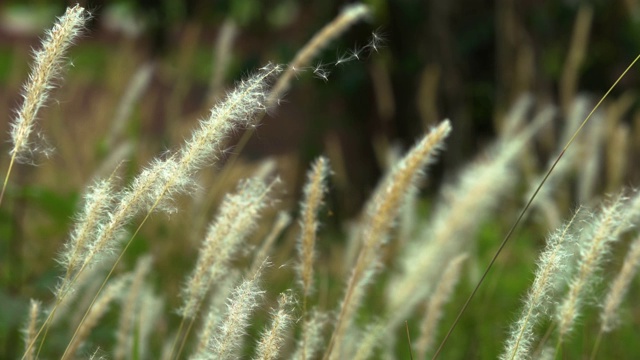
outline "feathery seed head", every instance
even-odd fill
[[[79,35],[89,17],[88,13],[81,7],[77,5],[72,8],[68,8],[65,14],[60,17],[52,29],[47,32],[42,43],[42,49],[34,51],[34,64],[27,83],[23,87],[23,104],[17,112],[15,120],[11,125],[11,135],[13,146],[10,154],[20,161],[29,161],[31,154],[38,152],[48,152],[47,148],[38,148],[38,144],[29,139],[34,127],[39,109],[45,105],[51,91],[55,86],[55,80],[59,77],[63,67],[64,57],[67,50]],[[38,137],[43,137],[39,133]]]
[[[180,312],[185,318],[191,318],[196,315],[202,300],[206,295],[213,284],[229,272],[229,264],[240,248],[247,236],[255,227],[261,211],[268,205],[269,195],[274,185],[277,180],[268,185],[256,178],[241,182],[236,193],[226,196],[214,221],[209,227],[208,232],[199,253],[195,268],[187,280],[182,292],[184,304]]]
[[[307,182],[304,189],[304,197],[301,208],[300,220],[301,232],[299,236],[297,247],[300,258],[300,263],[298,268],[298,272],[303,290],[304,296],[308,296],[312,290],[313,286],[312,282],[313,276],[313,263],[315,255],[315,250],[316,234],[319,223],[317,217],[318,211],[323,202],[323,198],[327,190],[326,179],[330,172],[328,159],[324,157],[319,157],[313,165],[307,176]]]
[[[418,238],[428,240],[424,242],[416,242],[408,247],[402,260],[403,275],[391,282],[389,294],[390,307],[399,319],[406,317],[434,288],[428,284],[439,277],[446,263],[461,251],[466,242],[471,240],[480,222],[498,203],[501,196],[514,184],[516,177],[511,166],[513,162],[524,149],[527,142],[548,118],[540,117],[517,135],[499,141],[491,151],[492,157],[483,158],[467,167],[460,176],[456,184],[443,189],[443,200],[439,202],[433,218],[422,230]],[[425,284],[425,279],[431,280]]]
[[[570,221],[561,228],[552,233],[548,239],[547,245],[538,260],[534,281],[526,296],[524,307],[519,319],[513,324],[509,338],[505,345],[505,352],[500,359],[507,360],[526,358],[530,356],[531,346],[535,340],[534,328],[542,320],[542,316],[546,314],[553,301],[553,294],[557,289],[558,285],[563,282],[572,266],[573,249],[578,239],[578,218],[585,215],[580,207]]]
[[[258,73],[244,80],[240,81],[234,89],[228,92],[225,100],[212,108],[208,118],[200,121],[198,129],[192,133],[191,137],[180,150],[178,154],[179,172],[183,176],[188,177],[210,162],[215,161],[222,152],[225,140],[236,130],[252,125],[259,115],[269,109],[267,99],[269,92],[270,80],[282,71],[282,66],[269,64],[260,69]]]
[[[91,244],[96,238],[96,229],[104,225],[109,216],[108,213],[112,209],[114,192],[113,185],[111,179],[98,181],[94,186],[89,188],[85,196],[85,203],[81,212],[76,217],[75,225],[62,251],[57,260],[66,270],[67,275],[56,288],[56,295],[59,299],[70,290],[71,280],[70,276],[75,274],[88,255],[89,248]]]
[[[627,292],[631,282],[635,276],[640,262],[640,236],[637,236],[631,245],[623,263],[623,265],[619,273],[611,283],[609,290],[602,304],[602,312],[600,317],[602,323],[601,327],[603,332],[609,332],[616,328],[619,324],[618,310],[623,300],[624,296]]]
[[[272,311],[272,320],[270,328],[264,331],[257,345],[256,355],[253,359],[260,360],[264,360],[277,359],[281,349],[285,342],[288,331],[294,321],[293,308],[295,304],[295,296],[290,292],[280,293],[278,301],[278,308]]]
[[[382,253],[381,248],[386,244],[389,235],[408,190],[413,187],[424,174],[423,168],[426,164],[430,163],[452,129],[449,121],[445,120],[426,135],[411,149],[407,153],[401,161],[392,168],[390,172],[378,186],[364,210],[365,219],[359,234],[362,246],[348,282],[337,323],[329,345],[329,354],[340,356],[340,350],[335,349],[336,341],[344,341],[343,337],[353,319],[353,313],[361,304],[366,288],[379,270]]]
[[[581,309],[590,290],[599,278],[598,273],[613,241],[617,241],[620,235],[627,227],[625,212],[625,198],[620,193],[611,204],[604,206],[591,224],[591,228],[581,234],[583,239],[579,243],[579,259],[577,272],[569,284],[569,291],[557,309],[556,316],[559,326],[560,342],[565,335],[573,330],[575,323],[579,317]]]

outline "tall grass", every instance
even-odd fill
[[[589,106],[584,98],[575,96],[567,70],[562,100],[566,116],[548,107],[534,109],[535,98],[526,95],[511,107],[494,142],[460,169],[448,171],[439,189],[427,176],[457,129],[455,119],[441,121],[424,134],[403,154],[392,154],[383,177],[352,224],[351,236],[342,235],[328,219],[332,214],[334,182],[332,166],[340,167],[344,159],[320,155],[307,172],[298,206],[285,195],[298,191],[279,177],[287,161],[270,159],[248,166],[238,159],[224,163],[230,140],[239,130],[249,134],[276,108],[298,75],[312,74],[325,81],[346,62],[364,61],[364,55],[376,56],[382,45],[381,34],[374,32],[367,43],[324,65],[312,59],[355,23],[371,16],[369,7],[359,4],[348,6],[310,40],[289,64],[264,64],[219,96],[221,79],[213,79],[208,99],[219,99],[182,141],[171,144],[170,149],[150,157],[145,167],[104,158],[108,175],[82,179],[87,184],[65,241],[45,256],[58,260],[58,282],[50,298],[37,301],[24,296],[24,349],[6,356],[26,359],[91,357],[101,354],[118,359],[162,358],[227,359],[358,359],[415,356],[422,359],[432,356],[442,334],[465,297],[484,276],[479,276],[509,225],[521,220],[522,197],[535,200],[527,225],[515,233],[516,241],[498,260],[477,306],[473,302],[460,319],[468,329],[453,334],[452,344],[443,346],[447,358],[483,358],[477,342],[492,342],[489,356],[510,359],[591,356],[633,355],[633,349],[608,349],[606,335],[639,319],[619,315],[627,309],[623,296],[633,291],[640,249],[636,224],[640,221],[640,193],[619,188],[624,171],[616,160],[606,163],[615,173],[602,188],[616,190],[609,197],[595,191],[594,179],[585,175],[585,167],[603,165],[593,159],[592,139],[619,140],[605,151],[625,155],[629,132],[621,128],[600,134],[606,119],[601,111],[594,113],[590,123],[581,122]],[[11,145],[3,190],[25,186],[9,180],[15,162],[27,158],[38,160],[39,147],[30,137],[36,118],[60,75],[65,54],[89,16],[82,7],[70,7],[44,39],[24,88],[23,101],[11,126]],[[147,64],[140,67],[104,136],[106,151],[116,153],[122,141],[126,120],[158,67]],[[550,145],[560,155],[541,159],[539,150],[555,116],[567,120],[559,141]],[[559,199],[558,193],[568,188],[583,204],[571,213],[576,204]],[[235,30],[230,22],[218,48],[229,47]],[[537,261],[533,257],[536,241],[548,234]],[[437,196],[424,200],[420,191],[427,184]],[[11,210],[13,198],[0,196],[0,206]],[[576,137],[576,129],[589,129],[589,137]],[[582,32],[591,13],[581,13]],[[543,178],[548,184],[542,191],[536,187]],[[538,265],[529,286],[532,264]],[[590,341],[577,342],[577,332]],[[551,173],[536,163],[551,165]],[[632,239],[625,255],[622,245]],[[209,189],[225,189],[210,196]],[[204,217],[208,225],[196,228]]]

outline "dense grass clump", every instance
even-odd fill
[[[634,343],[617,348],[640,321],[623,299],[638,290],[634,280],[640,258],[640,192],[620,187],[626,173],[624,162],[633,131],[600,111],[589,112],[591,101],[575,95],[564,113],[557,113],[552,105],[536,107],[532,95],[522,95],[500,119],[496,137],[480,154],[459,169],[447,169],[439,187],[429,177],[457,130],[456,119],[434,122],[405,153],[383,146],[380,158],[384,173],[355,218],[332,218],[338,200],[335,193],[349,165],[334,147],[311,163],[299,189],[286,173],[295,163],[284,157],[248,162],[238,156],[250,135],[277,112],[296,78],[309,74],[328,82],[330,71],[352,71],[344,63],[362,64],[384,50],[384,36],[374,31],[366,43],[324,64],[315,59],[354,24],[372,19],[371,9],[362,4],[351,4],[312,37],[288,64],[264,63],[225,90],[220,79],[212,79],[206,102],[215,100],[201,118],[175,130],[180,136],[167,136],[161,152],[151,138],[128,136],[128,120],[162,64],[145,64],[135,71],[113,118],[85,133],[77,145],[64,140],[65,122],[41,127],[56,134],[52,143],[63,149],[56,158],[91,159],[91,172],[66,173],[56,159],[50,168],[41,156],[45,143],[34,134],[37,119],[46,122],[51,113],[39,114],[56,95],[54,89],[63,83],[67,54],[91,16],[79,5],[69,8],[45,36],[34,57],[19,106],[9,126],[10,141],[0,202],[2,214],[26,211],[19,197],[41,182],[67,180],[70,188],[80,194],[74,215],[58,219],[61,230],[35,231],[50,221],[40,214],[14,223],[0,217],[17,247],[29,250],[10,255],[16,259],[2,267],[21,283],[15,288],[24,345],[21,350],[5,345],[8,358],[223,359],[306,359],[451,358],[609,358],[637,354]],[[218,41],[218,67],[230,63],[223,58],[237,28],[227,21]],[[4,336],[19,333],[13,322],[0,330]],[[593,148],[595,143],[607,151],[606,161]],[[86,145],[101,149],[84,155]],[[38,168],[19,163],[44,162]],[[610,176],[597,176],[605,166]],[[431,187],[428,198],[420,190]]]

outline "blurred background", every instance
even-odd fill
[[[244,158],[291,155],[303,164],[324,152],[343,157],[343,167],[336,169],[350,198],[340,208],[353,216],[379,176],[386,147],[398,145],[404,149],[432,125],[444,118],[451,118],[455,130],[444,155],[444,169],[454,169],[480,149],[498,131],[502,117],[519,96],[527,92],[533,94],[539,107],[552,103],[565,112],[579,91],[593,97],[601,96],[633,58],[640,46],[640,2],[632,0],[606,1],[444,1],[376,0],[364,1],[375,10],[371,20],[352,27],[313,62],[329,65],[328,82],[308,72],[301,73],[279,106],[271,112],[242,151]],[[262,1],[256,0],[190,1],[80,1],[95,15],[80,45],[71,49],[70,60],[74,63],[64,81],[78,85],[73,91],[81,99],[61,98],[62,106],[71,101],[75,111],[98,111],[105,122],[114,116],[115,101],[123,96],[132,78],[143,66],[154,66],[127,123],[125,137],[135,129],[160,145],[167,144],[168,129],[183,126],[189,128],[237,79],[268,62],[286,64],[314,33],[336,16],[347,1]],[[19,104],[19,88],[28,71],[30,49],[36,45],[43,31],[72,1],[6,1],[1,6],[0,45],[0,105],[7,115]],[[334,66],[336,61],[349,52],[367,45],[373,30],[385,39],[384,47],[373,56],[366,50],[360,60]],[[614,95],[632,92],[639,73],[635,68],[614,91]],[[624,115],[628,122],[636,116],[637,103],[635,97]],[[224,54],[216,54],[216,46],[220,46]],[[228,38],[221,45],[221,32]]]
[[[533,113],[550,106],[557,110],[557,120],[535,145],[537,166],[543,168],[556,147],[559,130],[577,95],[584,95],[593,106],[640,51],[640,0],[551,1],[517,0],[369,0],[374,15],[368,21],[356,24],[319,55],[312,66],[324,63],[328,78],[315,75],[311,68],[301,71],[280,103],[247,137],[240,130],[229,142],[227,157],[202,176],[215,178],[222,170],[230,180],[248,175],[257,162],[272,156],[288,190],[283,201],[295,207],[309,162],[323,153],[329,157],[335,174],[325,221],[330,229],[342,219],[355,218],[389,162],[387,154],[394,148],[404,151],[429,128],[445,118],[451,119],[454,130],[441,159],[430,171],[426,193],[436,193],[440,182],[482,151],[502,130],[505,116],[522,94],[533,94]],[[84,36],[69,52],[70,67],[41,117],[43,131],[56,150],[51,159],[34,159],[38,167],[22,166],[16,169],[7,198],[0,211],[0,236],[3,240],[0,258],[3,289],[0,302],[16,312],[4,311],[1,323],[12,327],[22,319],[26,297],[47,298],[58,274],[52,258],[66,235],[81,192],[95,178],[109,176],[117,162],[127,159],[120,169],[130,176],[159,152],[175,148],[232,84],[266,63],[287,64],[319,28],[332,21],[348,1],[245,0],[141,1],[80,1],[94,16]],[[0,4],[0,111],[5,120],[0,123],[0,133],[4,134],[20,101],[20,89],[28,75],[32,48],[37,47],[44,30],[75,1],[5,1]],[[629,132],[625,171],[615,185],[637,184],[640,173],[634,163],[640,149],[640,109],[636,91],[640,70],[637,66],[621,82],[609,98],[617,125]],[[151,250],[161,262],[174,256],[175,247],[162,248],[148,241],[131,250],[130,258]],[[167,229],[161,220],[141,235],[147,239],[170,237],[187,228]],[[231,181],[212,190],[206,214],[210,215],[222,193],[234,186]],[[165,280],[176,290],[184,274],[169,274]],[[385,40],[378,52],[370,49],[372,33]],[[5,351],[19,335],[17,331],[6,331]],[[360,56],[344,64],[340,60],[355,52]],[[48,243],[16,239],[38,239],[44,236],[53,240]],[[603,180],[598,185],[602,191],[615,186]],[[0,151],[8,153],[8,141],[1,141]],[[234,161],[233,170],[224,170],[225,161]],[[9,156],[1,157],[0,164],[6,170]],[[188,258],[176,260],[188,267]],[[25,221],[36,226],[19,226]]]

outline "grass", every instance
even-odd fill
[[[11,123],[11,141],[0,202],[0,225],[8,255],[3,263],[2,326],[4,356],[11,358],[193,358],[318,359],[416,357],[518,359],[538,356],[541,350],[556,358],[598,358],[627,357],[638,352],[632,335],[640,317],[623,298],[637,295],[639,192],[620,187],[625,164],[610,159],[626,158],[633,132],[616,117],[613,101],[609,113],[594,112],[576,121],[569,112],[558,116],[580,127],[553,128],[553,112],[534,108],[531,97],[513,104],[491,145],[460,169],[449,171],[435,196],[425,199],[419,190],[430,182],[431,167],[439,161],[456,129],[455,119],[437,122],[404,153],[387,148],[379,150],[386,173],[366,200],[357,219],[331,218],[346,163],[338,148],[330,148],[311,165],[299,189],[286,170],[296,165],[285,158],[248,162],[229,153],[229,143],[244,132],[242,143],[273,116],[298,77],[315,76],[319,82],[331,81],[330,72],[349,71],[344,62],[360,63],[382,51],[382,36],[374,31],[368,43],[321,65],[313,65],[322,50],[354,24],[371,16],[366,5],[351,5],[318,32],[288,65],[264,63],[227,89],[207,89],[216,103],[196,121],[154,124],[166,128],[161,140],[143,134],[151,128],[149,108],[157,107],[176,118],[181,112],[174,107],[189,98],[185,85],[172,92],[172,101],[157,101],[145,111],[144,95],[164,64],[130,66],[131,82],[120,79],[125,98],[96,104],[95,119],[85,119],[87,111],[74,101],[83,93],[71,80],[84,78],[83,71],[65,75],[69,48],[89,16],[79,5],[67,10],[44,40],[23,90],[23,99]],[[594,189],[591,170],[582,159],[595,142],[607,153],[596,165],[606,167],[608,196]],[[588,105],[565,84],[564,106],[579,110]],[[42,128],[59,150],[51,161],[42,157],[49,152],[35,130]],[[546,147],[551,137],[558,156],[541,157],[535,146]],[[579,208],[566,200],[567,193],[583,202]],[[285,193],[303,193],[299,204]],[[178,59],[179,67],[188,67],[188,59]],[[70,116],[85,122],[80,125],[66,118]],[[16,347],[18,336],[25,346]],[[65,99],[55,107],[53,99]]]

